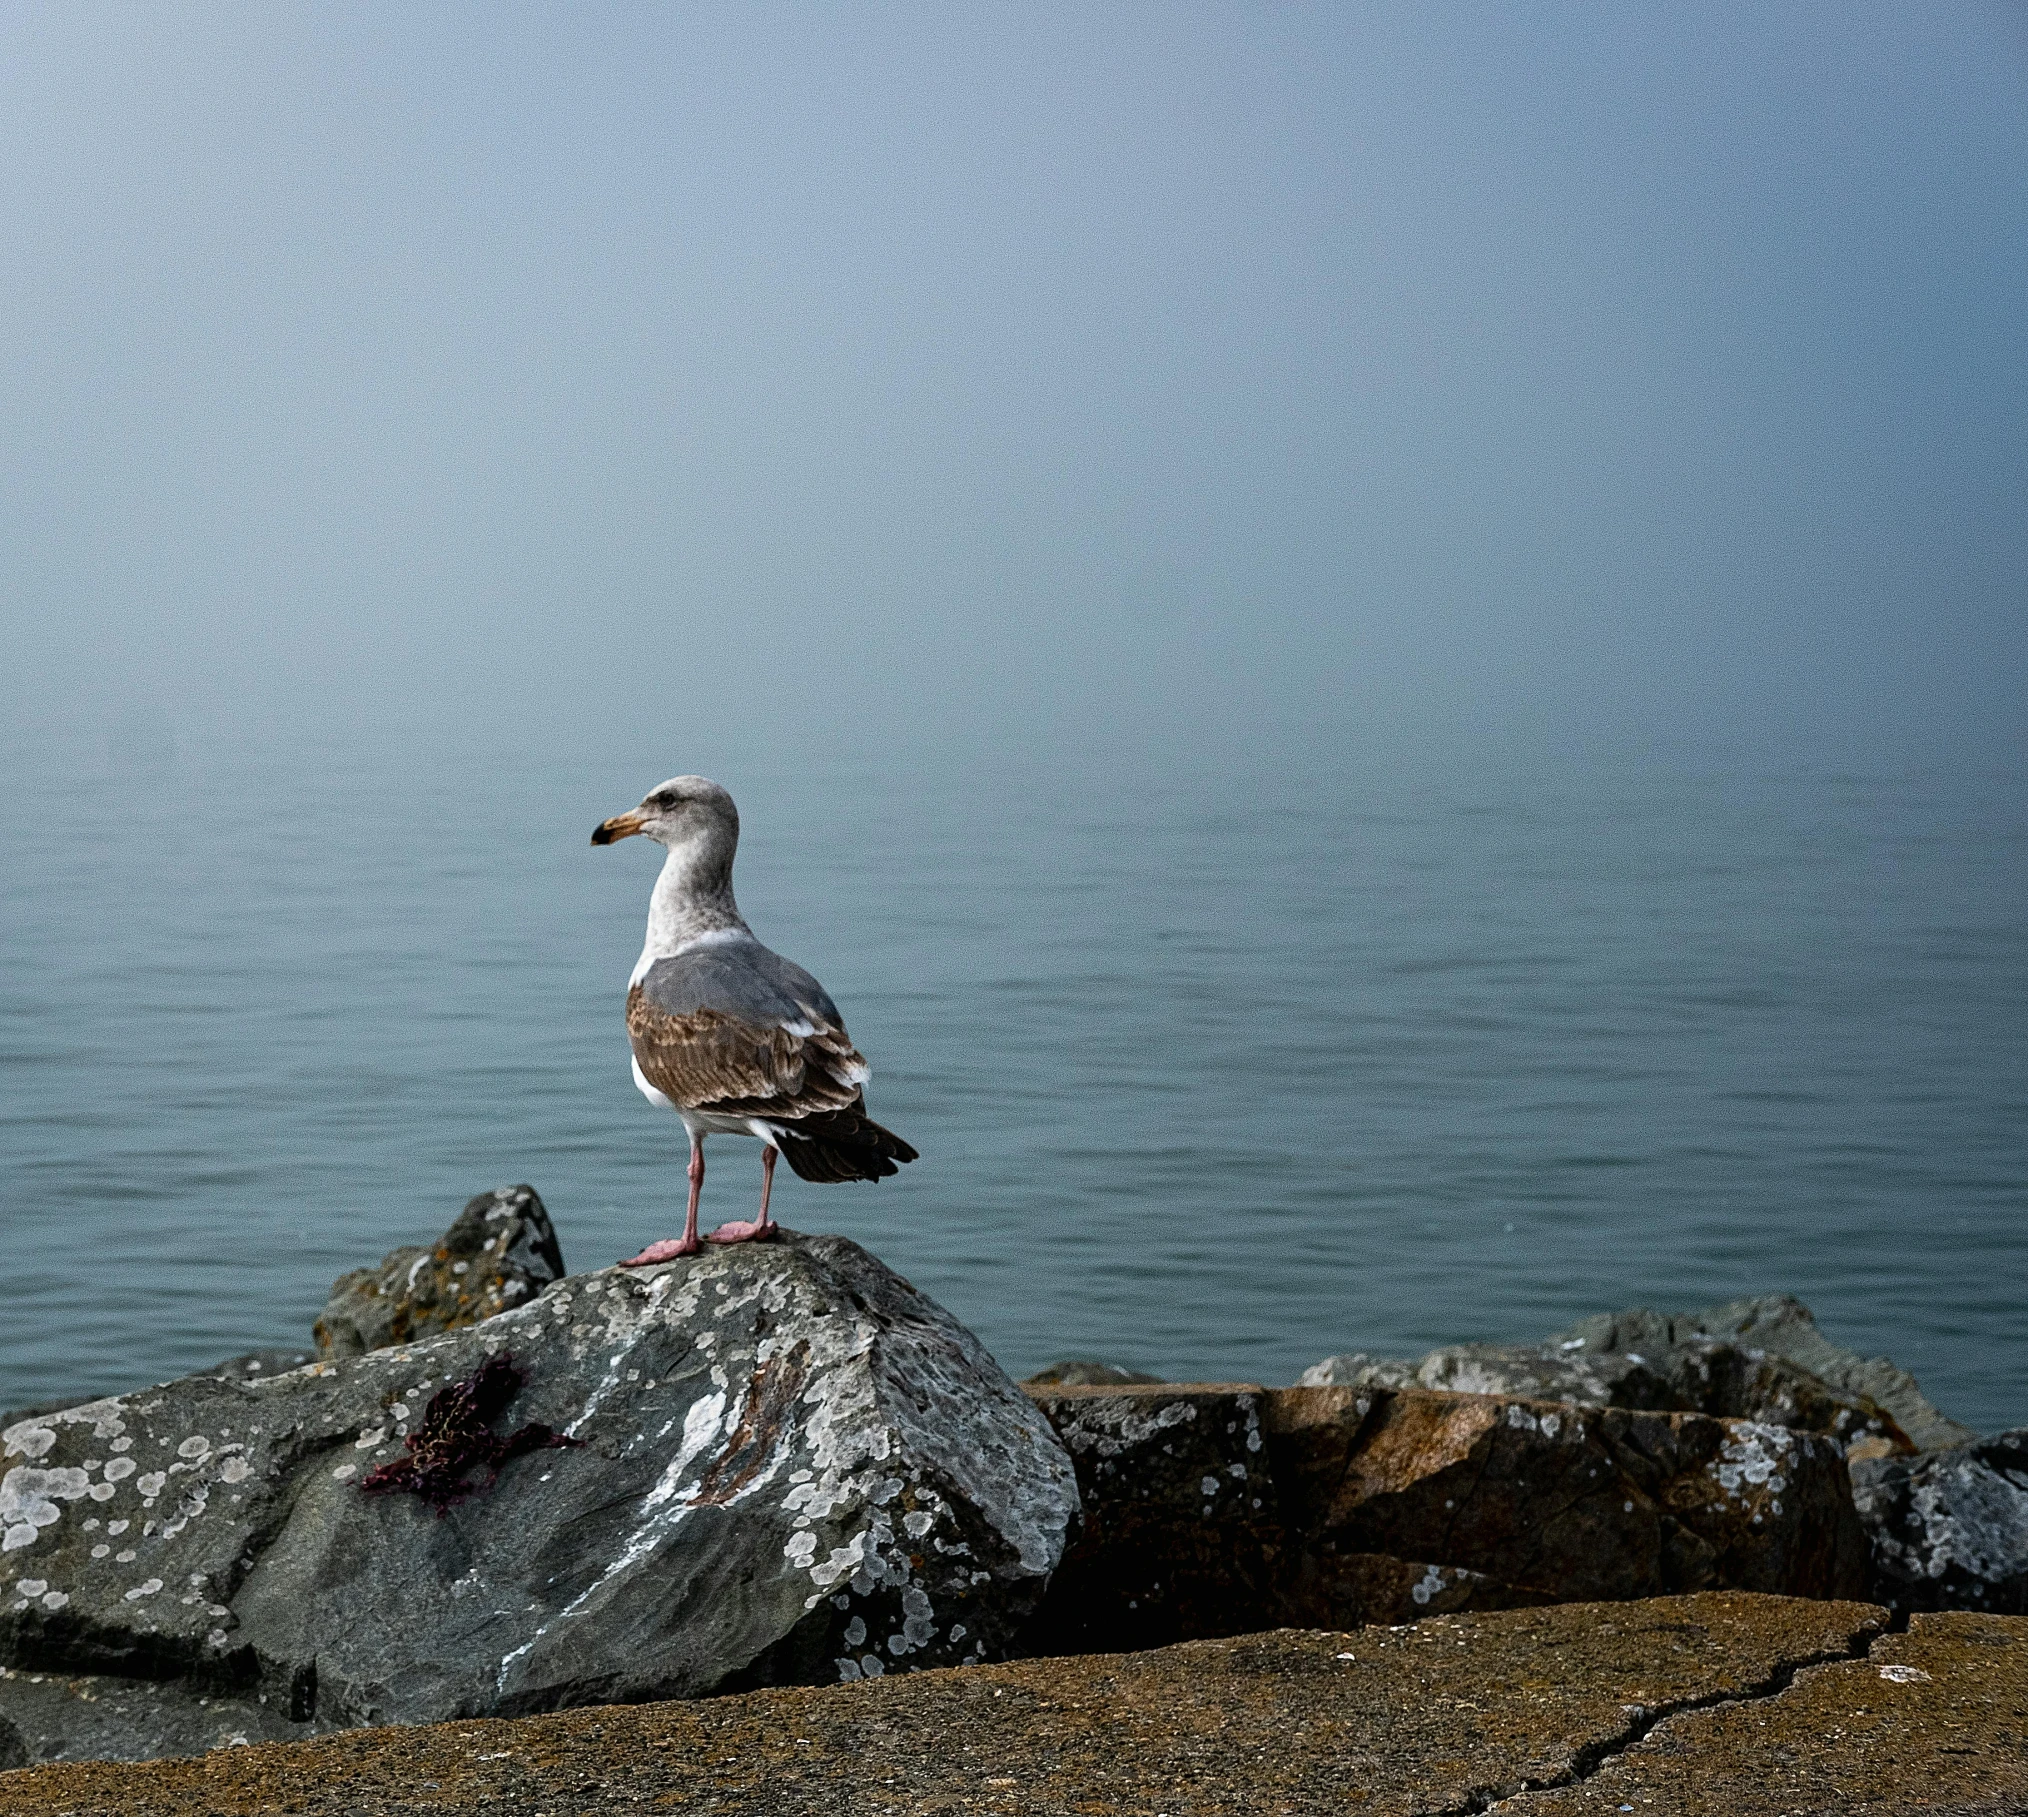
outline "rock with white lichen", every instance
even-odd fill
[[[1995,1614],[2028,1615],[2028,1427],[1916,1457],[1881,1457],[1857,1461],[1852,1466],[1856,1504],[1872,1540],[1873,1597],[1901,1611],[1980,1610]]]
[[[1624,1600],[1690,1589],[1729,1588],[1811,1597],[1853,1597],[1865,1588],[1866,1551],[1841,1448],[1834,1438],[1757,1422],[1409,1388],[1029,1385],[1076,1460],[1085,1521],[1023,1645],[1030,1651],[1119,1651],[1278,1626],[1335,1628],[1571,1600]]]
[[[1862,1358],[1833,1344],[1820,1332],[1809,1309],[1791,1295],[1737,1300],[1691,1313],[1665,1314],[1639,1309],[1591,1317],[1537,1345],[1462,1344],[1443,1346],[1412,1362],[1351,1352],[1327,1358],[1302,1373],[1299,1385],[1381,1388],[1418,1387],[1456,1392],[1501,1394],[1633,1410],[1696,1412],[1828,1434],[1858,1456],[1955,1445],[1973,1434],[1926,1401],[1913,1378],[1883,1358]]]
[[[479,1325],[266,1378],[193,1378],[28,1419],[0,1435],[0,1756],[147,1758],[223,1728],[251,1737],[719,1692],[757,1684],[825,1681],[993,1658],[1008,1650],[1056,1565],[1079,1511],[1072,1463],[1042,1415],[948,1314],[849,1241],[784,1233],[781,1242],[719,1249],[656,1267],[572,1277]],[[437,1503],[402,1489],[468,1471]]]
[[[1249,1386],[1070,1384],[1031,1381],[1024,1385],[1049,1417],[1075,1462],[1084,1519],[1023,1646],[1037,1654],[1127,1650],[1280,1625],[1275,1575],[1283,1548],[1281,1510],[1262,1435],[1263,1390]]]
[[[534,1297],[566,1272],[561,1248],[542,1202],[533,1188],[525,1184],[488,1191],[473,1198],[441,1238],[431,1247],[405,1246],[392,1251],[375,1267],[341,1275],[312,1329],[319,1355],[352,1356],[475,1324]]]
[[[1412,1389],[1297,1388],[1270,1393],[1264,1411],[1268,1449],[1287,1525],[1301,1544],[1290,1615],[1328,1626],[1339,1560],[1385,1557],[1480,1575],[1475,1608],[1540,1600],[1620,1600],[1710,1587],[1836,1599],[1864,1592],[1866,1552],[1841,1449],[1834,1439],[1762,1422]],[[1371,1598],[1369,1567],[1352,1573],[1362,1603]]]
[[[1064,1359],[1053,1363],[1023,1379],[1023,1387],[1070,1386],[1107,1386],[1160,1383],[1164,1378],[1117,1364],[1093,1359]]]

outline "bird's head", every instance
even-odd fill
[[[659,785],[646,796],[637,809],[608,818],[592,832],[591,843],[604,846],[638,833],[668,848],[702,844],[737,843],[738,814],[730,794],[717,783],[698,776],[678,776]]]

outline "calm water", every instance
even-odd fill
[[[758,931],[825,979],[876,1067],[871,1106],[926,1157],[881,1187],[779,1186],[787,1221],[853,1235],[948,1305],[1018,1374],[1064,1354],[1098,1354],[1177,1376],[1282,1380],[1336,1348],[1411,1352],[1446,1339],[1528,1339],[1592,1310],[1793,1289],[1837,1340],[1901,1360],[1949,1411],[1985,1429],[2028,1422],[2028,847],[2019,778],[1573,771],[1109,788],[1080,799],[1045,782],[727,774],[746,815],[739,894]],[[587,846],[589,829],[660,774],[536,764],[507,724],[475,727],[463,757],[90,764],[15,751],[0,782],[0,1213],[8,1239],[0,1404],[160,1379],[255,1344],[302,1342],[333,1275],[439,1231],[473,1190],[525,1178],[545,1195],[573,1267],[594,1268],[675,1227],[682,1189],[680,1128],[632,1089],[620,1007],[658,851]],[[715,1142],[706,1217],[746,1215],[759,1180],[755,1147]]]

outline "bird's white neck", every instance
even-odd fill
[[[630,983],[638,982],[657,960],[673,956],[691,946],[717,938],[752,936],[737,907],[731,884],[730,865],[714,853],[690,844],[671,847],[652,893],[643,950]]]

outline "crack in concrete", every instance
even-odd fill
[[[1815,1666],[1869,1658],[1873,1645],[1891,1631],[1884,1609],[1879,1622],[1859,1629],[1842,1648],[1827,1648],[1781,1664],[1766,1678],[1740,1690],[1715,1692],[1651,1707],[1644,1706],[1619,1730],[1577,1748],[1569,1767],[1552,1778],[1524,1778],[1492,1787],[1474,1789],[1461,1800],[1418,1812],[1415,1817],[1476,1817],[1523,1793],[1566,1788],[1589,1780],[1608,1764],[1643,1740],[1664,1721],[1683,1713],[1768,1700],[1788,1690],[1800,1672]]]

